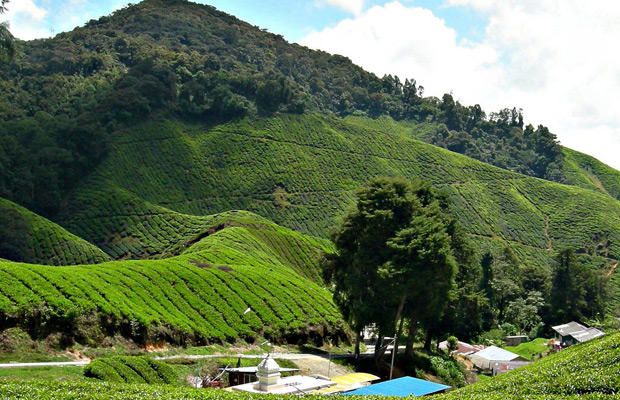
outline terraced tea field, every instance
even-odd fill
[[[616,399],[620,389],[620,364],[617,360],[620,356],[620,332],[583,344],[574,346],[529,365],[482,382],[453,391],[447,394],[428,397],[439,400],[518,400],[522,399],[539,400],[574,400],[578,399],[597,400]],[[80,382],[13,382],[0,382],[0,397],[27,399],[63,399],[67,398],[84,399],[149,399],[153,397],[172,399],[258,399],[262,395],[240,394],[221,391],[199,390],[168,385],[158,385]],[[313,400],[324,397],[307,395],[303,397]],[[352,396],[351,400],[359,400],[366,397]]]
[[[251,214],[240,212],[211,217],[220,226],[190,247],[182,255],[163,260],[121,261],[99,264],[95,266],[53,267],[5,262],[0,264],[0,317],[8,324],[34,325],[40,315],[35,310],[45,310],[47,329],[71,332],[80,328],[81,316],[90,316],[100,323],[102,331],[108,334],[120,333],[141,343],[151,340],[163,340],[179,344],[233,341],[237,338],[255,338],[258,334],[273,338],[307,338],[315,330],[317,337],[343,335],[344,325],[328,291],[309,279],[317,276],[318,254],[327,247],[321,247],[321,242],[277,226]],[[251,312],[244,313],[250,306]]]
[[[494,167],[413,139],[422,130],[431,128],[423,124],[397,123],[388,118],[373,119],[353,117],[340,119],[317,115],[282,115],[277,117],[248,119],[212,127],[184,124],[170,120],[148,123],[117,136],[111,154],[84,186],[77,191],[60,222],[65,227],[99,246],[114,258],[158,257],[175,251],[185,241],[199,235],[208,218],[202,216],[234,209],[249,210],[289,228],[325,238],[353,203],[355,189],[374,176],[398,176],[423,178],[446,190],[454,203],[454,208],[469,234],[480,244],[479,249],[510,245],[524,261],[546,269],[554,251],[570,246],[577,249],[584,261],[597,268],[605,269],[615,264],[620,257],[620,204],[611,194],[615,193],[616,175],[599,163],[591,164],[596,171],[586,179],[583,155],[569,151],[574,173],[588,189],[531,178]],[[591,180],[599,175],[601,184],[597,189]]]
[[[0,198],[0,229],[7,233],[11,232],[13,237],[9,238],[0,236],[0,240],[10,241],[17,250],[15,256],[25,262],[53,265],[72,265],[98,263],[110,260],[110,257],[97,247],[69,232],[60,226],[10,201]]]

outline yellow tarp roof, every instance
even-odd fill
[[[362,384],[376,380],[381,379],[374,375],[366,373],[353,373],[345,375],[331,378],[331,381],[337,382],[337,385],[326,388],[313,392],[313,394],[329,394],[353,390],[363,386]]]
[[[331,378],[331,380],[343,385],[352,385],[357,383],[361,383],[368,382],[380,379],[379,377],[371,374],[365,373],[354,373],[345,375]]]

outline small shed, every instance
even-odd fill
[[[491,370],[494,362],[523,361],[528,361],[519,356],[519,355],[498,347],[494,346],[490,346],[483,350],[473,354],[469,356],[469,358],[475,366],[482,369],[486,369]]]
[[[516,335],[512,336],[507,336],[505,340],[505,346],[515,347],[523,343],[524,343],[528,342],[528,337],[525,335]]]
[[[551,327],[555,332],[555,338],[561,342],[562,342],[563,346],[569,346],[578,343],[582,343],[604,335],[605,333],[595,328],[588,328],[574,321],[564,324]]]
[[[361,395],[384,396],[407,397],[411,396],[416,397],[441,393],[451,388],[450,386],[440,384],[411,377],[403,377],[371,385],[342,394],[345,395]]]

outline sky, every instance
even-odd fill
[[[564,145],[593,156],[620,171],[620,91],[620,57],[617,50],[620,39],[620,2],[616,0],[440,0],[200,0],[250,23],[282,35],[289,41],[349,57],[353,62],[380,76],[387,74],[398,75],[401,79],[412,78],[425,88],[425,96],[440,96],[449,92],[464,105],[480,104],[487,113],[507,107],[523,108],[526,123],[546,125]],[[45,37],[74,28],[126,5],[126,1],[106,0],[11,0],[8,5],[9,10],[0,20],[9,20],[13,34],[23,40]]]

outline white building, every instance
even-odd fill
[[[338,383],[331,380],[299,375],[285,377],[281,377],[280,368],[276,361],[269,355],[257,366],[257,372],[258,382],[253,382],[230,387],[234,391],[269,394],[303,394],[336,385]]]

